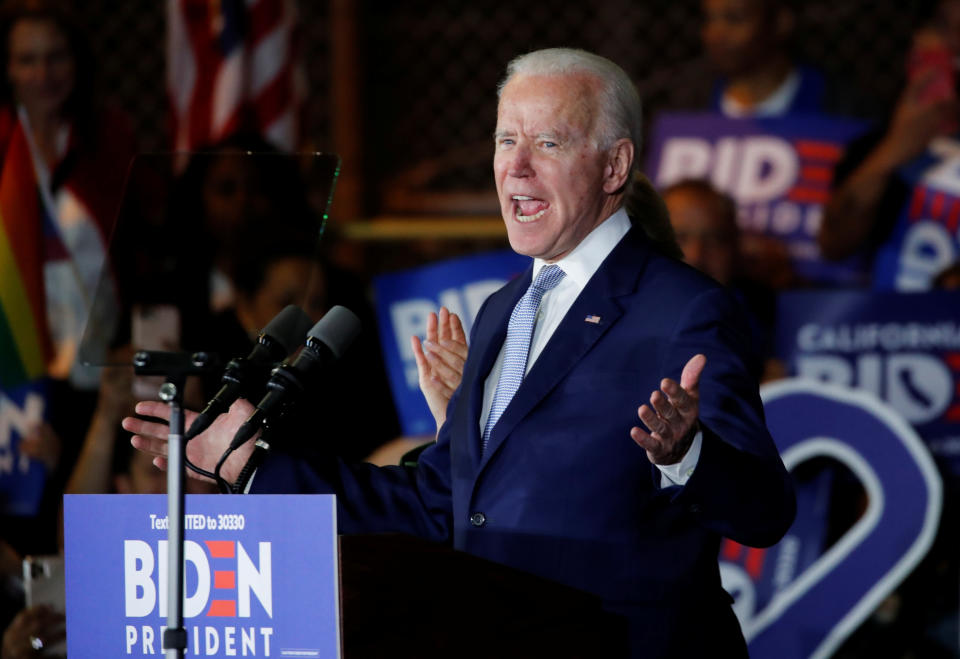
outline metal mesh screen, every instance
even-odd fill
[[[513,3],[502,0],[451,1],[413,0],[403,3],[369,0],[356,4],[360,93],[363,103],[364,185],[368,213],[391,211],[388,190],[405,187],[426,198],[435,193],[487,190],[492,186],[489,164],[495,115],[495,86],[507,61],[518,53],[541,47],[563,45],[590,49],[621,63],[638,83],[669,77],[669,70],[699,56],[699,3],[691,0],[600,0],[593,2],[558,0],[548,3]],[[801,56],[835,75],[855,82],[859,92],[883,113],[890,106],[901,83],[912,18],[909,3],[813,0],[795,4],[798,19],[796,46]],[[164,85],[165,3],[159,1],[87,0],[77,6],[89,29],[98,59],[103,95],[133,116],[143,149],[159,149],[167,145]],[[309,88],[304,110],[303,139],[312,148],[330,150],[333,100],[330,94],[330,2],[299,0],[301,44]],[[669,85],[683,85],[683,79],[670,79]]]

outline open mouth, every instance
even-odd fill
[[[514,201],[515,215],[517,221],[525,223],[534,221],[543,216],[550,204],[543,200],[523,195],[513,195],[512,200]]]

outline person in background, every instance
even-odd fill
[[[654,117],[663,110],[712,111],[730,117],[776,117],[794,114],[833,114],[870,117],[869,107],[848,84],[841,84],[815,66],[802,62],[796,55],[793,41],[796,25],[796,13],[790,0],[702,0],[700,32],[703,58],[679,66],[662,69],[641,84],[641,88],[649,98],[650,116]]]
[[[732,285],[740,267],[739,230],[736,221],[736,207],[732,199],[714,188],[709,182],[701,180],[684,180],[666,187],[662,193],[678,245],[683,253],[683,260],[711,277],[724,286]]]
[[[1,534],[22,553],[51,553],[56,550],[56,523],[63,483],[73,464],[95,406],[98,373],[77,363],[77,351],[106,256],[106,247],[118,207],[128,164],[135,150],[129,123],[121,113],[97,101],[91,50],[72,13],[62,3],[35,0],[6,2],[0,7],[0,49],[4,64],[0,78],[0,209],[5,220],[17,223],[15,245],[37,245],[36,251],[14,248],[15,263],[0,262],[2,288],[22,279],[31,298],[32,319],[45,363],[39,378],[29,382],[45,391],[46,419],[26,433],[24,452],[48,466],[45,494],[37,517],[3,517]],[[3,354],[4,367],[18,357]],[[7,317],[8,322],[23,323],[26,319]],[[115,304],[103,308],[115,313]]]
[[[779,259],[751,259],[745,256],[743,246],[744,237],[738,227],[736,206],[732,198],[718,190],[709,182],[696,179],[687,179],[668,186],[662,194],[678,244],[683,253],[683,260],[725,286],[730,287],[761,324],[757,329],[765,337],[772,331],[774,308],[774,296],[771,290],[785,287],[791,281],[792,275],[786,252],[782,252]]]
[[[292,434],[322,434],[320,445],[303,444],[304,451],[324,450],[352,460],[362,460],[397,437],[400,430],[380,349],[375,316],[362,285],[352,274],[330,264],[314,230],[308,225],[286,225],[276,222],[273,230],[266,234],[255,234],[236,240],[230,256],[235,268],[229,282],[233,300],[230,306],[213,315],[200,342],[213,347],[225,364],[231,358],[248,354],[259,332],[288,304],[297,304],[317,323],[332,306],[339,304],[352,310],[361,320],[360,335],[340,359],[329,365],[312,390],[317,402],[309,407],[304,403],[295,407],[286,422]],[[356,418],[365,418],[366,432],[359,436],[353,429]],[[208,398],[220,387],[219,380],[207,382],[205,388]],[[362,399],[354,394],[361,389],[366,393]]]
[[[712,91],[710,106],[729,117],[781,116],[786,114],[823,111],[826,101],[826,83],[824,75],[817,69],[797,62],[790,51],[790,40],[794,30],[795,16],[788,3],[781,0],[702,0],[701,40],[708,61],[718,78]]]
[[[873,257],[873,286],[878,289],[907,291],[928,290],[940,272],[949,269],[960,257],[960,243],[955,235],[955,219],[960,198],[960,180],[955,177],[960,113],[957,91],[958,78],[957,59],[960,54],[960,0],[942,0],[924,3],[907,62],[907,81],[886,125],[851,144],[835,171],[833,189],[825,209],[818,240],[824,258],[841,259],[863,252]]]
[[[176,259],[177,290],[190,292],[183,315],[199,317],[231,308],[235,301],[234,278],[243,275],[236,260],[243,258],[249,265],[251,248],[260,241],[273,241],[273,235],[294,233],[311,248],[316,247],[323,229],[321,222],[311,208],[296,157],[281,152],[257,135],[239,132],[190,154],[186,167],[171,184],[164,231],[175,235],[179,244],[168,247],[171,259]],[[159,291],[147,293],[156,297],[164,293]],[[184,327],[186,335],[192,334],[192,328]],[[133,290],[132,295],[145,293]]]

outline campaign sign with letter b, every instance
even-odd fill
[[[255,656],[260,657],[340,657],[338,563],[334,496],[266,495],[231,497],[216,495],[192,495],[186,497],[183,612],[188,656],[203,657]],[[64,505],[68,655],[73,656],[163,656],[162,639],[167,620],[168,560],[166,497],[162,495],[66,495]]]

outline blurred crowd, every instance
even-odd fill
[[[315,321],[333,304],[343,304],[360,314],[365,332],[322,387],[309,413],[324,420],[323,450],[360,461],[401,435],[383,365],[365,273],[331,257],[330,237],[321,241],[329,196],[308,189],[319,180],[331,181],[335,168],[321,160],[283,154],[259,136],[241,131],[192,155],[186,163],[172,157],[133,157],[138,148],[128,120],[95,95],[93,57],[74,17],[57,3],[7,2],[0,23],[0,51],[6,59],[0,78],[0,176],[14,171],[17,141],[26,141],[43,208],[55,216],[60,245],[66,256],[43,273],[52,348],[45,380],[47,412],[23,434],[19,451],[44,466],[44,490],[34,513],[0,517],[0,659],[36,656],[38,643],[50,647],[63,637],[63,616],[44,604],[24,607],[22,557],[59,554],[62,549],[61,504],[63,493],[161,493],[166,480],[143,453],[132,451],[120,423],[138,398],[154,396],[159,382],[134,376],[129,364],[135,350],[211,350],[222,362],[249,352],[259,332],[286,304],[300,304]],[[906,82],[894,107],[880,111],[856,91],[855,81],[837,80],[793,56],[793,4],[775,0],[701,0],[701,33],[706,68],[653,77],[640,85],[654,121],[661,111],[698,110],[729,118],[787,118],[813,115],[860,118],[867,128],[848,145],[832,173],[816,238],[822,261],[860,264],[865,289],[916,291],[960,288],[960,250],[942,249],[907,276],[895,275],[903,249],[905,213],[916,198],[917,173],[946,153],[960,153],[960,39],[960,0],[920,2],[911,49],[903,54]],[[774,359],[772,341],[778,292],[805,287],[831,288],[798,272],[788,245],[744,222],[739,202],[710,178],[690,177],[674,181],[654,195],[649,185],[639,185],[627,208],[655,240],[736,293],[749,315],[759,353],[757,376],[767,381],[785,376],[784,366]],[[960,545],[955,527],[957,477],[944,472],[945,506],[937,542],[924,562],[844,646],[837,656],[957,657],[960,580]],[[219,385],[218,372],[188,382],[185,405],[197,409]],[[849,526],[862,506],[857,488],[837,488],[850,499],[836,502]],[[288,420],[295,435],[310,422],[292,415]],[[318,441],[290,450],[320,450]],[[398,455],[388,450],[378,459],[392,461]]]

